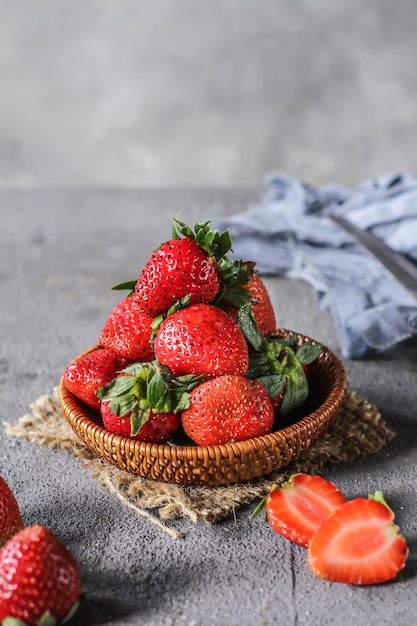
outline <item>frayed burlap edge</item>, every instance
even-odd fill
[[[267,494],[274,484],[282,484],[292,473],[299,472],[314,474],[326,464],[333,465],[365,457],[378,451],[395,436],[382,420],[377,408],[358,396],[353,391],[348,392],[341,408],[333,423],[319,441],[290,466],[265,478],[246,483],[220,487],[190,487],[156,482],[133,475],[109,464],[89,450],[73,431],[62,413],[55,391],[55,396],[44,395],[31,405],[32,414],[25,414],[16,425],[5,422],[4,427],[7,434],[28,440],[33,443],[70,452],[81,461],[83,467],[91,471],[92,477],[96,478],[128,507],[158,526],[176,539],[181,533],[166,524],[165,520],[183,517],[195,523],[200,519],[209,522],[231,515],[240,506]]]

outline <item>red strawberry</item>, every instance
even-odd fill
[[[394,523],[394,513],[387,505],[380,491],[376,491],[375,495],[367,498],[357,498],[348,502],[323,523],[311,540],[308,549],[308,563],[313,573],[319,577],[330,581],[354,584],[366,584],[381,583],[392,579],[405,567],[408,551],[406,541],[399,533],[399,528]]]
[[[273,488],[266,500],[266,507],[267,517],[272,527],[275,531],[293,542],[306,547],[314,534],[325,520],[346,502],[344,495],[336,487],[333,483],[317,475],[294,474],[280,487]]]
[[[115,289],[134,289],[146,311],[153,317],[166,313],[171,306],[184,298],[189,297],[189,304],[217,301],[221,300],[229,305],[238,307],[243,303],[249,302],[251,296],[242,288],[248,281],[248,273],[244,263],[230,259],[231,241],[228,231],[221,234],[216,230],[210,230],[210,222],[195,224],[194,231],[185,224],[174,218],[173,231],[173,238],[161,245],[152,255],[142,270],[136,283],[129,282],[116,286]]]
[[[200,247],[194,239],[188,237],[181,239],[173,239],[161,245],[152,255],[141,272],[136,285],[136,293],[145,308],[151,316],[155,316],[166,311],[177,301],[190,294],[191,296],[190,302],[211,302],[216,296],[220,287],[220,280],[216,260]]]
[[[172,412],[166,413],[155,413],[150,409],[148,418],[133,438],[146,442],[161,443],[168,441],[178,430],[180,422],[178,415]],[[123,416],[117,416],[111,409],[108,402],[102,402],[101,407],[101,414],[104,427],[108,430],[124,436],[130,437],[132,429],[131,422],[131,412]]]
[[[100,344],[131,360],[146,361],[154,360],[154,356],[150,341],[152,330],[151,325],[154,318],[144,311],[138,298],[133,295],[124,299],[116,305],[107,319],[99,337]]]
[[[181,418],[185,433],[197,444],[204,445],[225,444],[231,442],[244,440],[264,435],[271,431],[274,419],[273,409],[266,390],[260,383],[235,375],[224,375],[205,381],[191,391],[189,408],[182,411]]]
[[[0,476],[0,547],[15,534],[24,528],[23,522],[17,501],[12,491],[6,481]]]
[[[36,525],[22,530],[7,542],[0,552],[0,622],[8,617],[20,620],[28,626],[35,626],[45,614],[49,613],[58,623],[70,613],[75,612],[81,594],[80,575],[78,564],[65,546],[61,544],[51,531],[42,526]]]
[[[180,422],[178,413],[189,405],[189,391],[199,383],[201,379],[191,376],[174,378],[168,370],[155,361],[151,363],[135,363],[123,370],[119,376],[98,390],[97,394],[101,401],[101,412],[103,423],[106,429],[124,436],[128,436],[147,442],[161,443],[170,440],[178,429]]]
[[[266,337],[274,334],[276,327],[276,322],[275,313],[265,284],[260,277],[256,270],[245,288],[250,291],[252,303],[251,307],[260,333],[261,335]]]
[[[243,288],[250,292],[250,304],[252,312],[260,334],[263,338],[274,334],[276,330],[276,322],[275,313],[267,289],[258,272],[254,270],[251,263],[246,263],[250,277],[248,283]],[[232,307],[228,310],[235,320],[238,316],[238,309]]]
[[[215,306],[207,304],[195,304],[179,310],[166,318],[159,327],[154,340],[154,349],[155,355],[159,362],[165,365],[177,376],[189,374],[213,376],[228,374],[244,375],[248,367],[248,349],[246,341],[238,323],[222,310]]]
[[[68,365],[64,371],[63,376],[66,388],[93,410],[100,410],[100,405],[96,393],[99,387],[107,384],[115,377],[117,373],[129,365],[130,361],[118,355],[112,350],[105,348],[100,348],[91,352],[72,363]]]

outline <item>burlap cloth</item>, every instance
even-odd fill
[[[26,439],[40,446],[60,449],[72,453],[92,475],[97,480],[137,514],[145,517],[175,538],[182,534],[165,522],[178,518],[188,519],[195,523],[200,519],[210,522],[232,515],[237,508],[267,494],[274,484],[281,484],[294,472],[315,473],[326,464],[334,465],[365,457],[379,450],[395,436],[382,420],[376,407],[349,391],[335,420],[319,441],[290,466],[265,478],[246,483],[217,487],[192,487],[160,483],[136,476],[109,464],[89,450],[73,431],[63,414],[56,396],[44,395],[31,405],[32,414],[25,414],[16,424],[4,423],[6,434]]]

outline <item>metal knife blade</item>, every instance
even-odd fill
[[[330,215],[330,218],[353,237],[356,242],[369,253],[398,281],[417,299],[417,266],[404,256],[398,253],[387,246],[383,242],[368,231],[359,228],[341,216],[335,215]]]

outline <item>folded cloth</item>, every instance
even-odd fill
[[[230,229],[235,257],[255,261],[260,273],[272,275],[283,275],[308,281],[318,293],[320,306],[332,314],[338,333],[342,355],[350,359],[385,351],[417,340],[417,300],[403,287],[376,261],[365,253],[345,231],[328,217],[332,214],[341,215],[361,228],[369,230],[389,246],[417,263],[417,181],[405,174],[389,175],[366,181],[351,189],[334,184],[327,184],[315,188],[287,175],[279,173],[268,177],[266,191],[260,202],[244,212],[216,220],[213,225],[221,230]]]

